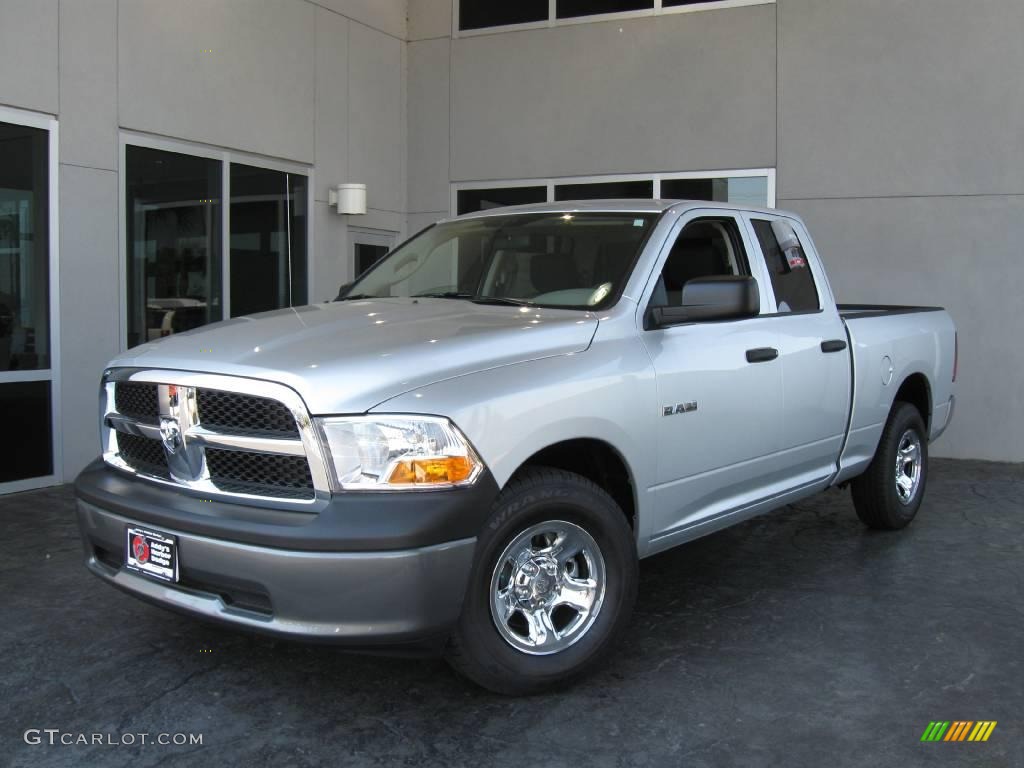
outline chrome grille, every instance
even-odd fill
[[[313,486],[308,464],[304,457],[275,455],[215,449],[206,449],[206,458],[211,476],[219,488],[247,493],[260,493],[267,488],[274,488],[282,495],[303,498]]]
[[[272,383],[218,375],[152,370],[116,369],[106,374],[102,426],[105,460],[112,465],[148,479],[180,486],[209,496],[240,497],[258,504],[260,499],[306,504],[330,493],[328,477],[318,441],[301,399],[289,388]]]
[[[116,436],[119,454],[126,463],[138,472],[164,479],[169,479],[169,472],[164,448],[160,440],[143,437],[122,432],[118,432]]]
[[[200,422],[208,428],[247,433],[299,437],[294,415],[281,403],[271,399],[211,389],[199,389],[196,394]]]
[[[126,382],[117,385],[115,397],[116,410],[120,413],[143,422],[155,424],[159,422],[159,407],[157,393],[157,386],[153,384],[139,384]]]

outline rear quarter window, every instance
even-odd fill
[[[753,226],[768,268],[779,313],[788,313],[820,310],[820,302],[807,256],[794,228],[787,222],[780,220],[752,219]]]

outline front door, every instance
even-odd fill
[[[657,433],[657,483],[653,489],[656,512],[650,540],[656,548],[677,536],[747,507],[774,492],[782,474],[778,455],[781,445],[782,367],[773,354],[780,342],[771,318],[756,317],[731,321],[698,322],[643,332],[643,339],[653,361],[657,379],[659,413]],[[745,231],[732,212],[711,210],[692,212],[678,224],[650,299],[650,305],[679,306],[683,287],[688,280],[702,276],[751,274]],[[763,295],[763,274],[756,268],[753,274]]]
[[[51,182],[51,160],[56,147],[55,120],[0,109],[0,421],[8,448],[0,465],[0,493],[18,491],[60,482],[55,459],[55,416],[56,402],[54,302],[51,297],[51,248],[55,248]]]

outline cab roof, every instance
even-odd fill
[[[529,204],[488,209],[453,217],[448,217],[442,220],[447,221],[454,219],[465,220],[493,216],[538,213],[609,212],[624,213],[662,213],[670,209],[675,209],[679,212],[694,208],[712,208],[777,215],[786,213],[775,209],[762,208],[710,201],[666,199],[603,199],[597,200],[563,201]]]

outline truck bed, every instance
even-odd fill
[[[846,319],[929,312],[939,312],[944,311],[944,307],[932,306],[892,305],[870,304],[839,304],[837,307],[842,318]]]
[[[840,461],[839,480],[853,476],[863,470],[873,457],[897,389],[912,372],[925,374],[930,389],[929,396],[931,402],[930,437],[938,435],[947,423],[952,391],[952,376],[955,353],[955,328],[951,318],[942,307],[860,304],[837,305],[850,341],[853,370],[853,387],[850,423],[847,438]]]

